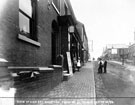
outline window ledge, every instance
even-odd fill
[[[40,43],[29,38],[23,35],[19,34],[18,37],[18,39],[25,41],[32,44],[37,46],[40,47],[42,45]]]
[[[57,13],[58,13],[59,16],[60,14],[60,12],[57,8],[53,2],[52,0],[52,5]]]

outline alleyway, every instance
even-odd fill
[[[39,88],[38,94],[42,93],[41,94],[41,96],[36,98],[30,98],[30,95],[26,100],[26,97],[24,102],[23,98],[19,99],[20,98],[16,99],[16,105],[95,105],[95,87],[93,71],[93,67],[92,63],[87,63],[86,65],[81,68],[80,72],[75,72],[73,76],[67,81],[64,81],[47,94],[43,94],[43,91],[39,91],[41,90]]]

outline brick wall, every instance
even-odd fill
[[[52,29],[52,21],[55,20],[57,21],[57,18],[58,14],[51,4],[49,10],[48,7],[48,0],[39,0],[38,3],[38,17],[37,28],[38,40],[41,45],[40,47],[34,45],[18,39],[19,27],[19,0],[4,0],[6,4],[1,7],[4,9],[0,9],[0,14],[1,12],[0,19],[0,58],[4,58],[8,60],[9,62],[9,66],[48,66],[51,64],[52,48],[51,41],[52,41],[51,37]],[[60,83],[62,79],[62,70],[53,70],[55,71],[51,71],[45,72],[40,74],[39,78],[34,80],[29,79],[25,81],[15,81],[15,87],[17,88],[17,92],[16,96],[21,95],[22,97],[28,95],[34,96],[33,94],[33,90],[41,91],[42,94],[34,94],[37,96],[41,97],[41,95],[48,91]],[[1,3],[3,1],[0,1],[0,5]]]
[[[37,78],[29,78],[21,80],[17,79],[15,79],[15,83],[14,85],[16,89],[17,87],[17,91],[16,96],[17,98],[21,98],[22,97],[24,101],[25,99],[25,97],[37,97],[42,98],[42,94],[43,96],[47,96],[44,94],[46,94],[56,86],[62,81],[62,69],[58,68],[56,70],[56,67],[54,71],[45,71],[40,74],[39,74]]]
[[[51,64],[51,30],[52,32],[51,26],[52,20],[56,20],[57,22],[57,13],[52,6],[53,5],[50,5],[50,9],[46,8],[48,7],[48,1],[46,0],[39,0],[38,3],[38,27],[37,25],[38,31],[38,38],[41,45],[42,46],[38,47],[29,43],[22,41],[18,39],[19,25],[19,5],[19,0],[4,0],[6,4],[1,7],[4,9],[0,9],[0,14],[1,12],[0,19],[0,57],[3,58],[7,59],[10,62],[9,65],[16,66],[47,66]],[[1,0],[0,2],[2,2]]]

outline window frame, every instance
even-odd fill
[[[22,10],[21,10],[19,6],[19,13],[20,13],[25,16],[25,17],[29,19],[29,33],[21,32],[20,27],[20,22],[19,25],[19,33],[18,38],[25,41],[35,45],[40,46],[40,43],[38,42],[37,33],[37,7],[38,3],[37,5],[37,0],[31,0],[32,12],[31,17],[26,13]]]
[[[29,21],[29,27],[28,25],[29,29],[29,33],[25,34],[27,33],[23,32],[25,33],[21,32],[21,30],[20,30],[19,31],[19,33],[25,36],[29,36],[30,36],[31,31],[30,33],[30,25],[31,23],[30,22],[32,18],[25,13],[20,9],[19,10],[19,14],[20,12],[19,16],[19,20],[20,22],[20,15],[21,13],[24,17],[25,15],[25,19],[26,17]],[[20,29],[20,24],[19,22],[19,28]],[[29,34],[29,35],[28,35],[28,34]]]

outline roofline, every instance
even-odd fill
[[[71,17],[72,15],[75,22],[76,24],[77,22],[77,20],[72,7],[70,0],[65,0],[67,4],[69,7],[71,13]]]
[[[77,20],[77,23],[82,25],[84,32],[86,38],[88,41],[88,38],[86,34],[85,25],[84,24]]]

